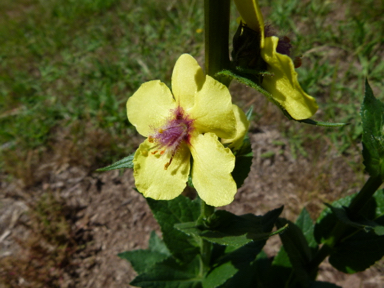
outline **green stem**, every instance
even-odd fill
[[[211,243],[201,238],[201,240],[200,251],[203,264],[203,269],[204,273],[208,271],[210,266],[211,250]],[[202,199],[201,201],[201,215],[200,217],[204,220],[206,219],[214,213],[215,209],[213,206],[207,205]]]
[[[381,185],[383,182],[380,176],[373,177],[371,176],[367,181],[361,190],[353,200],[349,206],[349,209],[351,213],[351,215],[356,215],[363,209],[366,204]]]
[[[224,69],[228,69],[230,63],[229,58],[229,30],[230,8],[230,0],[204,0],[205,33],[205,65],[206,73],[213,77],[218,72]],[[211,250],[211,243],[201,238],[201,255],[203,267],[203,273],[207,272],[210,266]],[[206,204],[202,199],[201,201],[201,215],[200,217],[203,221],[213,214],[216,208]],[[229,82],[226,76],[219,76],[215,79],[228,86]]]
[[[205,65],[206,73],[213,77],[218,72],[229,68],[230,61],[229,58],[229,31],[230,9],[230,0],[204,0],[205,26]],[[215,78],[225,85],[229,84],[228,78],[224,76],[219,76]]]
[[[215,209],[214,207],[207,204],[202,200],[201,201],[201,214],[203,217],[205,219],[212,215],[214,213]]]
[[[338,221],[334,227],[332,231],[331,235],[325,242],[321,249],[319,250],[310,264],[310,268],[312,271],[318,267],[325,259],[326,257],[330,255],[333,249],[340,241],[346,237],[345,232],[350,226]],[[373,177],[371,176],[364,185],[358,194],[353,199],[348,208],[351,216],[358,215],[371,198],[375,192],[376,192],[383,182],[381,178],[377,176]]]

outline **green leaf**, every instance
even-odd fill
[[[134,165],[133,164],[134,155],[130,155],[110,165],[96,170],[98,172],[108,171],[113,170],[127,168],[133,168]]]
[[[337,218],[338,220],[347,225],[353,227],[360,229],[364,229],[367,232],[371,230],[372,230],[378,235],[384,235],[384,227],[373,221],[366,219],[361,220],[357,221],[352,221],[349,217],[348,212],[346,207],[338,208],[330,206],[332,205],[326,204],[331,210]]]
[[[281,218],[277,220],[277,228],[282,227],[289,224],[289,228],[285,232],[280,235],[284,248],[288,256],[294,270],[296,277],[303,287],[307,287],[311,279],[312,281],[312,275],[309,275],[307,269],[312,258],[312,252],[304,235],[300,228],[295,224],[285,219]]]
[[[238,270],[236,274],[231,277],[225,277],[227,281],[220,287],[223,288],[241,287],[244,288],[252,288],[256,287],[257,283],[261,277],[259,274],[260,270],[256,270],[264,262],[261,256],[260,258],[256,257],[261,253],[264,246],[266,242],[266,239],[263,240],[261,240],[249,243],[235,250],[233,246],[227,246],[227,254],[220,258],[217,265],[226,265],[226,263],[230,263]]]
[[[335,247],[329,258],[329,261],[333,267],[345,273],[355,273],[361,271],[363,271],[368,268],[384,256],[384,236],[378,236],[372,231],[368,233],[362,230],[349,238],[348,238]]]
[[[375,214],[376,218],[384,215],[384,189],[379,189],[381,190],[376,191],[373,197],[375,201]]]
[[[198,288],[202,287],[202,277],[200,273],[200,261],[201,261],[199,257],[195,257],[195,258],[188,262],[189,263],[180,264],[173,258],[169,258],[160,263],[156,263],[151,269],[137,276],[130,284],[134,286],[145,288]]]
[[[330,128],[338,127],[342,127],[348,125],[348,123],[334,123],[318,121],[310,119],[297,120],[293,119],[292,120],[299,122],[304,123],[317,126],[326,127],[332,127]]]
[[[137,273],[139,274],[143,273],[149,269],[153,269],[151,268],[157,263],[162,261],[168,257],[168,256],[163,254],[159,252],[147,250],[143,250],[139,249],[141,250],[127,251],[118,254],[118,258],[119,257],[128,261],[129,261]]]
[[[170,256],[170,253],[162,240],[158,237],[154,231],[152,231],[149,242],[149,249],[145,250],[126,251],[118,254],[118,258],[119,257],[128,261],[129,261],[135,270],[139,274],[143,273],[149,269],[157,263],[162,261]]]
[[[350,229],[345,232],[344,240],[335,246],[329,258],[330,263],[337,269],[346,273],[353,273],[365,270],[384,256],[384,236],[381,236],[381,228],[374,229],[368,232],[357,229],[354,222]],[[379,227],[384,226],[383,205],[383,190],[378,190],[371,199],[365,206],[360,215],[354,215],[363,217],[369,220],[375,221]],[[326,208],[321,214],[317,221],[315,228],[315,237],[318,243],[325,241],[329,237],[338,218],[330,208]],[[336,208],[348,207],[352,200],[357,194],[353,194],[332,203],[333,210]],[[339,218],[343,217],[344,212],[337,210],[341,215]],[[350,219],[346,221],[352,221]]]
[[[368,173],[373,177],[379,175],[384,181],[384,132],[383,128],[384,124],[384,105],[382,102],[375,98],[367,80],[366,79],[365,88],[365,95],[363,103],[362,102],[361,112],[363,131],[363,135],[362,139],[363,145],[363,150],[364,164]]]
[[[163,254],[168,256],[172,256],[171,255],[168,249],[163,240],[159,237],[157,235],[155,232],[156,231],[152,231],[150,236],[149,243],[149,248],[151,251],[155,251]]]
[[[333,228],[337,222],[337,217],[334,215],[329,207],[326,207],[321,213],[317,220],[315,225],[314,234],[316,240],[318,244],[326,242],[324,241],[329,238]],[[340,208],[344,206],[349,206],[353,198],[357,194],[352,194],[354,195],[349,195],[343,198],[341,198],[333,202],[331,205],[336,208]]]
[[[252,120],[251,119],[254,107],[253,105],[252,105],[245,114],[248,121]]]
[[[361,216],[362,215],[368,219],[375,219],[380,217],[384,215],[384,189],[381,189],[376,191],[372,198],[363,208],[361,212]]]
[[[264,251],[260,251],[257,256],[256,261],[252,263],[252,266],[254,266],[255,280],[255,284],[257,284],[250,288],[257,287],[267,287],[268,279],[267,280],[268,274],[268,272],[271,266],[271,261],[268,256]]]
[[[183,262],[187,262],[194,258],[199,252],[199,244],[196,239],[181,232],[174,228],[175,224],[193,221],[196,221],[200,215],[200,204],[199,200],[191,201],[190,199],[181,195],[173,200],[154,200],[150,198],[146,198],[155,218],[160,225],[163,235],[163,239],[167,247],[174,257]]]
[[[303,208],[298,218],[297,219],[295,224],[300,228],[303,233],[303,234],[307,241],[309,247],[316,250],[318,247],[317,243],[314,236],[314,224],[306,208]],[[313,253],[316,251],[312,251]]]
[[[375,219],[384,215],[384,190],[383,189],[376,191],[370,200],[364,207],[359,215],[360,219],[364,218],[365,222],[359,223],[354,223],[351,227],[359,228],[363,228],[366,226],[373,227],[374,231],[380,235],[382,235],[382,230],[381,226],[376,223],[370,222],[366,220],[376,221]],[[330,237],[330,234],[337,220],[341,220],[339,214],[339,219],[334,212],[333,214],[331,208],[327,207],[322,212],[317,220],[314,233],[317,243],[324,243],[325,240]],[[337,208],[344,209],[349,206],[353,198],[356,197],[357,193],[339,199],[331,204],[333,211],[341,211]]]
[[[287,228],[283,227],[275,232],[270,232],[273,226],[273,224],[282,211],[283,207],[270,211],[270,212],[263,216],[256,216],[252,214],[248,214],[240,216],[235,215],[229,212],[222,210],[215,211],[215,212],[207,221],[206,226],[198,225],[195,222],[181,223],[174,226],[188,235],[193,235],[198,236],[208,241],[222,245],[229,245],[239,247],[251,242],[267,238],[281,232]]]
[[[268,275],[267,283],[269,283],[270,284],[265,287],[285,287],[291,278],[292,280],[293,270],[292,265],[289,259],[289,257],[283,246],[282,245],[278,253],[274,258],[272,263],[271,268],[267,275]],[[276,275],[280,275],[277,278]]]
[[[203,280],[202,285],[203,283],[203,288],[213,288],[218,287],[223,284],[230,278],[234,276],[238,271],[238,269],[230,262],[226,262],[210,271],[207,275]]]
[[[300,285],[296,282],[299,281],[303,285],[307,285],[310,281],[310,280],[315,278],[315,275],[309,275],[307,271],[308,265],[318,248],[318,246],[314,238],[314,225],[307,210],[304,208],[294,224],[284,219],[280,219],[276,222],[278,227],[289,223],[289,229],[279,236],[282,239],[283,245],[273,261],[269,275],[269,286],[274,287],[284,287],[289,281],[291,285]],[[295,272],[296,278],[292,277]],[[274,275],[279,275],[279,277],[274,277]]]
[[[230,288],[234,287],[251,288],[257,287],[258,283],[265,283],[265,271],[269,268],[270,262],[266,254],[261,251],[266,242],[266,238],[258,241],[253,241],[239,248],[232,246],[226,246],[225,253],[220,257],[213,258],[214,262],[213,267],[207,278],[212,277],[209,282],[210,286],[206,287],[213,287]],[[262,230],[269,233],[272,229],[277,218],[280,214],[283,207],[273,210],[262,216]],[[221,224],[212,219],[211,225],[216,226]],[[251,219],[258,216],[243,215],[244,218]],[[229,274],[220,274],[219,271],[229,271]],[[224,282],[223,280],[226,280],[222,286],[214,286]],[[235,271],[236,273],[232,275]]]
[[[244,140],[242,145],[238,151],[236,151],[236,155],[235,166],[234,170],[232,172],[232,176],[236,182],[237,188],[239,188],[243,185],[244,181],[247,177],[250,171],[252,163],[253,155],[251,144],[248,137],[247,136]]]

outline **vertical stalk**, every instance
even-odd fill
[[[359,213],[365,205],[373,195],[376,192],[383,182],[380,176],[373,177],[371,176],[364,185],[362,189],[360,191],[352,201],[349,207],[351,214],[351,215],[355,215]]]
[[[229,69],[229,29],[230,7],[230,0],[204,0],[205,33],[205,65],[206,73],[213,77],[218,72],[224,69]],[[223,77],[217,77],[216,79],[226,85],[230,83]]]
[[[213,77],[218,72],[229,67],[229,29],[230,7],[230,0],[204,0],[205,35],[205,69],[207,74]],[[210,267],[211,249],[211,243],[201,238],[201,245],[202,273],[206,273]],[[208,205],[201,199],[201,219],[206,219],[214,213],[214,207]],[[229,81],[224,77],[214,77],[219,81],[225,85],[229,85]]]
[[[211,243],[201,238],[201,244],[200,248],[202,261],[203,267],[202,267],[204,272],[208,271],[210,266],[211,250],[212,246]],[[214,213],[215,209],[213,206],[207,205],[202,199],[201,202],[201,217],[203,220],[206,219]]]

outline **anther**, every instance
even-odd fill
[[[167,169],[170,165],[172,162],[175,152],[174,152],[172,156],[171,157],[170,161],[168,162],[164,165],[164,169],[167,170]]]

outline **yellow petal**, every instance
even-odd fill
[[[193,106],[194,102],[195,93],[200,90],[205,81],[205,75],[203,71],[195,59],[191,55],[187,54],[182,54],[177,61],[174,68],[172,76],[172,91],[177,103],[180,103],[180,106],[187,110]]]
[[[127,100],[127,115],[129,120],[136,128],[139,133],[144,136],[148,136],[152,132],[154,128],[161,126],[170,114],[170,110],[176,108],[176,103],[169,89],[165,84],[158,80],[154,80],[142,84],[138,90]]]
[[[188,147],[182,144],[176,153],[171,163],[167,169],[165,169],[165,165],[170,161],[170,155],[165,154],[161,155],[152,153],[154,149],[150,150],[148,149],[154,145],[147,140],[145,140],[139,147],[136,152],[133,160],[134,166],[134,175],[136,188],[146,197],[149,197],[158,200],[168,200],[173,199],[182,193],[186,185],[188,178],[190,167],[190,153]]]
[[[212,132],[222,138],[233,138],[236,134],[236,122],[233,110],[232,109],[231,96],[227,87],[214,79],[207,74],[206,80],[201,90],[196,93],[195,104],[190,111],[191,118],[194,119],[194,127],[201,133]]]
[[[201,134],[191,139],[191,151],[193,159],[192,176],[193,183],[201,199],[205,201],[209,205],[217,207],[226,205],[232,202],[237,190],[236,184],[231,174],[234,168],[235,162],[235,157],[232,153],[229,148],[225,148],[219,141],[217,136],[212,133],[206,133],[205,135]]]
[[[243,20],[244,20],[248,27],[255,31],[259,32],[261,36],[261,40],[260,47],[263,48],[264,46],[264,24],[262,14],[258,4],[258,0],[234,0],[238,10]]]
[[[274,76],[265,76],[262,83],[262,87],[270,93],[275,100],[281,104],[294,119],[299,120],[310,118],[317,110],[318,106],[315,99],[304,92],[297,79],[297,74],[294,68],[294,64],[290,57],[276,52],[276,48],[278,43],[278,37],[273,36],[265,38],[265,46],[261,51],[261,55],[268,65],[268,71],[274,74]]]
[[[236,127],[237,127],[236,131],[236,135],[234,138],[228,139],[222,139],[222,143],[225,144],[231,143],[228,147],[233,148],[236,150],[240,148],[243,142],[244,137],[246,134],[248,130],[249,126],[249,122],[245,114],[237,105],[233,104],[233,109],[236,120]]]

